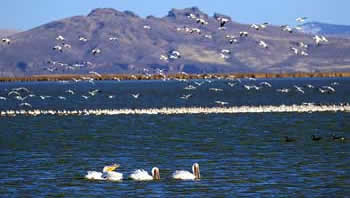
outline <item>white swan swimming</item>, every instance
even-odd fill
[[[159,170],[157,167],[153,167],[155,168],[152,168],[151,173],[153,175],[149,175],[148,172],[142,169],[138,169],[133,172],[130,176],[131,179],[138,181],[145,181],[154,180],[158,180],[160,179],[160,175]]]
[[[104,167],[102,172],[92,171],[88,171],[87,175],[85,175],[86,180],[87,179],[94,180],[104,180],[115,181],[119,181],[123,179],[123,174],[118,172],[113,171],[121,166],[118,164],[112,164],[114,165],[106,166]]]
[[[188,171],[182,170],[178,170],[174,172],[172,176],[174,179],[187,180],[195,180],[200,179],[200,174],[199,165],[198,163],[194,163],[192,166],[192,173]]]

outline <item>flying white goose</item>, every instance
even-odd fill
[[[174,179],[185,180],[195,180],[200,179],[200,174],[199,165],[198,163],[194,163],[192,167],[192,173],[188,171],[182,170],[178,170],[174,172],[172,176]]]
[[[121,166],[118,164],[112,164],[114,165],[106,166],[104,167],[102,172],[92,171],[88,171],[88,174],[86,175],[85,176],[86,179],[95,180],[106,180],[115,181],[119,181],[123,179],[123,175],[124,174],[113,171]]]
[[[138,169],[133,172],[130,176],[131,179],[138,181],[144,181],[155,180],[159,180],[160,178],[159,168],[155,167],[151,169],[152,175],[149,175],[148,172],[142,169]]]
[[[4,38],[3,37],[2,42],[8,44],[8,46],[11,42],[12,41],[8,38]]]

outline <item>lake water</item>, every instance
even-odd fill
[[[180,197],[350,197],[350,112],[323,112],[321,113],[249,113],[227,114],[134,115],[94,116],[59,116],[53,115],[0,117],[0,193],[1,197]],[[7,98],[0,101],[0,111],[26,109],[53,109],[57,110],[102,109],[180,107],[190,107],[195,106],[214,107],[219,105],[214,101],[223,101],[228,102],[227,106],[255,105],[287,105],[307,103],[324,104],[350,103],[350,79],[325,78],[327,79],[272,79],[232,81],[224,80],[179,82],[175,81],[133,81],[117,82],[113,81],[66,83],[50,82],[0,83],[0,95]],[[124,173],[124,180],[120,182],[86,180],[84,177],[89,170],[102,171],[103,166],[117,163],[121,165],[118,171]],[[134,169],[142,168],[148,171],[155,165],[160,169],[161,181],[137,182],[127,178]],[[200,164],[201,179],[196,181],[179,181],[171,178],[171,174],[176,170],[190,170],[194,161]],[[16,99],[16,94],[7,95],[13,88],[24,87],[31,92],[19,91],[23,101]],[[243,85],[257,86],[264,81],[268,82],[273,86],[247,91]],[[334,87],[337,92],[320,93],[324,86]],[[347,137],[345,141],[332,141],[332,134]],[[296,142],[284,142],[284,136],[296,137]],[[323,137],[320,141],[311,141],[312,134]],[[282,93],[275,90],[289,87],[289,93]],[[186,94],[192,94],[187,100],[179,98]],[[191,90],[185,90],[190,84],[198,88]],[[298,92],[294,86],[302,87],[304,93]],[[20,105],[25,102],[29,103],[32,107]],[[141,94],[137,99],[130,94]],[[232,88],[227,82],[236,83]],[[66,93],[70,88],[75,94]],[[97,90],[95,96],[88,93]],[[215,92],[210,88],[223,89]],[[52,96],[44,99],[39,96]],[[90,97],[85,99],[82,95]]]

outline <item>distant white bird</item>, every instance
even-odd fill
[[[218,17],[217,20],[220,24],[220,27],[225,27],[223,26],[229,22],[229,19],[227,18],[222,17]]]
[[[109,99],[112,99],[116,96],[111,95],[108,96]]]
[[[164,55],[161,55],[160,58],[160,60],[167,61],[168,61],[168,57]]]
[[[222,101],[221,101],[215,101],[215,103],[222,105],[226,105],[230,103]]]
[[[300,53],[301,56],[308,56],[309,54],[305,51],[302,50]]]
[[[73,47],[69,44],[65,43],[64,45],[63,43],[63,47],[69,49],[71,49]]]
[[[185,94],[179,98],[186,100],[188,99],[188,98],[192,96],[192,94],[186,94],[188,95]]]
[[[299,92],[303,94],[305,93],[303,89],[300,87],[296,85],[294,85],[294,86],[298,92]]]
[[[102,75],[94,71],[91,71],[88,73],[93,74],[99,77],[102,77]]]
[[[110,37],[109,40],[111,41],[115,41],[119,39],[116,37]]]
[[[221,53],[228,54],[232,53],[231,52],[231,51],[227,49],[223,49],[222,48]]]
[[[151,173],[153,175],[149,175],[148,172],[142,169],[138,169],[132,172],[132,174],[130,176],[131,179],[138,181],[143,181],[158,180],[160,179],[160,175],[159,170],[157,167],[153,167],[155,168],[152,168]]]
[[[57,97],[62,100],[66,100],[66,97],[60,96]]]
[[[93,90],[88,92],[91,96],[95,96],[99,91],[100,93],[100,90],[96,89]]]
[[[237,83],[228,82],[227,84],[231,87],[234,87]]]
[[[266,82],[261,82],[260,85],[268,87],[272,87],[272,85],[270,83]]]
[[[79,41],[86,42],[88,41],[88,39],[82,36],[79,36]]]
[[[302,23],[308,18],[306,17],[300,17],[296,18],[296,21]]]
[[[0,96],[0,100],[7,100],[7,98],[2,96]]]
[[[15,94],[15,95],[19,95],[21,94],[17,91],[10,91],[9,93],[8,91],[8,96]]]
[[[262,47],[263,48],[267,49],[268,47],[268,45],[263,41],[261,39],[258,43],[258,45]]]
[[[297,48],[293,47],[289,48],[292,50],[295,55],[298,55],[299,51]]]
[[[83,95],[81,96],[85,99],[88,99],[90,97]]]
[[[64,41],[66,39],[61,35],[60,35],[56,37],[56,40],[60,41]]]
[[[300,42],[298,43],[299,47],[304,48],[308,48],[308,45],[303,42]]]
[[[22,103],[18,105],[21,106],[30,107],[31,109],[32,105],[28,103]]]
[[[134,97],[132,98],[139,99],[137,98],[141,95],[138,93],[134,94],[130,94]]]
[[[15,98],[18,100],[23,101],[28,97],[26,96],[27,97],[16,96]]]
[[[209,23],[207,21],[201,18],[197,18],[196,21],[198,23],[203,25],[207,25]]]
[[[58,45],[56,45],[53,47],[53,51],[54,50],[58,51],[63,52],[63,50],[62,46]]]
[[[293,30],[290,26],[286,25],[281,25],[283,26],[280,26],[282,31],[287,31],[285,32],[293,33]]]
[[[101,50],[98,48],[93,49],[91,52],[93,55],[96,55],[101,53]]]
[[[189,85],[184,88],[186,90],[192,90],[196,89],[196,87],[192,85]]]
[[[224,89],[216,88],[209,88],[210,91],[218,92],[222,92],[223,90]]]
[[[147,25],[144,25],[143,28],[149,30],[151,29],[151,26]]]
[[[45,98],[50,98],[52,96],[38,96],[43,100],[47,99]]]
[[[329,90],[331,92],[335,92],[336,91],[333,87],[329,86],[324,86],[321,88]]]
[[[284,93],[288,93],[290,90],[286,88],[282,88],[280,89],[275,90],[278,92]]]
[[[200,174],[199,165],[198,163],[194,163],[192,166],[192,173],[188,171],[182,170],[178,170],[174,172],[172,176],[174,179],[185,180],[195,180],[200,179]]]
[[[70,89],[68,90],[67,90],[64,92],[70,93],[72,95],[76,93],[72,90]]]
[[[244,31],[240,31],[242,32],[239,32],[240,37],[247,37],[248,36],[248,32]]]
[[[260,26],[256,24],[252,24],[251,23],[250,28],[256,29],[254,30],[259,30],[260,28]]]
[[[2,38],[2,42],[5,43],[9,45],[11,42],[12,41],[8,38]]]

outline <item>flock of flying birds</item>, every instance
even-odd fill
[[[67,70],[75,70],[77,69],[93,67],[94,63],[87,61],[79,63],[70,64],[59,61],[50,60],[47,62],[48,66],[46,69],[49,72],[54,72],[60,69]],[[64,50],[73,48],[61,34],[56,37],[56,44],[53,45],[52,49],[60,53],[64,52]],[[291,46],[290,51],[296,55],[304,56],[308,56],[309,54],[307,51],[309,44],[302,42],[298,42],[296,46]],[[182,57],[181,52],[177,50],[173,50],[165,54],[161,54],[159,59],[166,62],[173,61]],[[249,32],[245,31],[240,31],[238,36],[231,34],[226,34],[225,39],[231,44],[239,43],[240,38],[249,36]],[[180,32],[203,35],[201,28],[193,28],[185,26],[183,27],[177,27],[175,31]],[[202,25],[208,25],[209,22],[202,18],[198,17],[194,14],[191,13],[187,15],[188,19],[193,21],[194,23]],[[223,31],[227,28],[225,26],[230,22],[230,18],[220,17],[216,17],[218,24],[218,29]],[[328,40],[325,36],[321,35],[314,35],[313,40],[317,46],[328,42]],[[288,25],[280,25],[281,31],[292,33],[295,30],[301,31],[302,29],[300,26],[292,27]],[[268,28],[268,23],[264,23],[260,24],[251,24],[249,28],[257,31],[261,31],[264,29]],[[231,50],[227,49],[222,49],[218,54],[218,58],[226,59],[230,58]],[[256,45],[262,48],[267,49],[269,48],[269,43],[263,40],[258,40]],[[92,56],[96,56],[102,53],[104,49],[97,48],[93,48],[90,52]],[[9,45],[13,42],[10,38],[2,38],[2,43]],[[84,36],[80,35],[78,38],[79,42],[89,42],[88,38]],[[305,21],[308,17],[299,17],[295,20],[301,23]],[[107,41],[114,42],[120,39],[117,37],[109,37]],[[149,25],[144,25],[143,28],[148,31],[152,30],[152,27]],[[208,39],[212,39],[212,35],[208,33],[203,36]]]
[[[220,93],[220,92],[240,89],[248,92],[255,93],[267,90],[274,90],[281,94],[286,94],[290,93],[297,94],[308,94],[312,90],[320,94],[332,94],[336,92],[336,87],[340,84],[337,82],[333,82],[328,85],[318,86],[310,84],[299,85],[295,85],[292,87],[278,88],[274,88],[270,82],[264,81],[258,81],[254,78],[241,79],[235,78],[195,80],[179,79],[167,79],[165,75],[163,81],[175,80],[185,84],[183,84],[183,94],[178,96],[180,100],[186,101],[191,99],[196,90],[202,87],[212,94]],[[74,81],[60,81],[63,83],[71,83],[88,82],[91,86],[89,91],[85,92],[72,88],[65,90],[64,93],[57,93],[60,95],[53,96],[36,94],[36,92],[25,87],[20,87],[9,89],[5,89],[0,96],[0,104],[10,100],[17,101],[18,107],[34,108],[30,102],[34,99],[43,100],[49,100],[53,102],[73,100],[80,100],[87,101],[91,98],[100,95],[105,90],[96,88],[92,77],[83,78],[86,80],[78,79],[74,79]],[[129,93],[130,99],[138,99],[145,95],[144,93]],[[214,100],[213,103],[223,106],[231,104],[229,101]],[[115,99],[116,95],[102,94],[102,97],[108,97],[108,99]],[[222,83],[218,84],[215,82],[223,82],[224,86]],[[201,85],[206,84],[205,88]],[[74,95],[79,97],[70,97]]]

